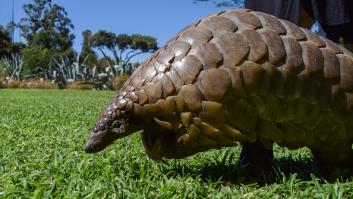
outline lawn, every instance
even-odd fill
[[[0,90],[0,198],[179,198],[334,198],[353,198],[353,172],[349,170],[339,170],[327,168],[321,168],[313,162],[310,151],[306,149],[291,151],[280,147],[275,147],[275,170],[255,179],[247,176],[241,172],[241,167],[237,164],[240,151],[239,147],[208,151],[182,160],[170,160],[164,163],[154,162],[145,155],[142,149],[140,137],[138,133],[118,141],[101,153],[95,154],[85,154],[82,148],[89,131],[93,125],[99,112],[114,94],[114,92],[59,90]]]

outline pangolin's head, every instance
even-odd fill
[[[126,99],[122,99],[114,98],[110,104],[102,111],[95,125],[92,130],[90,135],[84,147],[84,150],[89,153],[93,153],[98,152],[102,150],[109,145],[113,143],[116,139],[127,136],[134,132],[134,131],[131,127],[130,123],[131,117],[128,117],[129,113],[131,110],[132,103]]]

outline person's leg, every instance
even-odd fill
[[[267,149],[258,139],[256,142],[252,143],[242,143],[243,147],[240,156],[240,164],[247,167],[247,169],[255,174],[268,170],[272,168],[273,158],[273,153],[272,149]]]
[[[300,1],[302,0],[285,0],[287,1],[279,0],[245,0],[244,2],[245,8],[266,13],[291,22],[295,24],[298,24],[299,19]]]
[[[346,48],[353,52],[353,22],[351,23],[349,23],[337,25],[325,25],[321,24],[322,27],[325,32],[326,32],[327,38],[337,43],[343,42],[341,44]]]
[[[299,20],[298,25],[301,27],[309,29],[311,28],[314,22],[313,18],[311,17],[309,13],[310,11],[305,9],[305,8],[302,3],[300,7],[300,9]]]
[[[353,43],[346,43],[345,42],[344,47],[352,52],[353,52]]]

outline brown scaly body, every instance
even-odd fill
[[[207,17],[187,27],[160,49],[138,68],[113,100],[102,113],[86,146],[86,151],[93,152],[100,150],[118,138],[131,133],[136,130],[142,130],[143,142],[147,155],[154,159],[169,158],[182,158],[208,149],[234,146],[239,142],[247,148],[242,155],[245,162],[256,162],[257,158],[271,159],[271,152],[273,143],[293,149],[306,146],[310,148],[318,160],[331,164],[350,165],[353,159],[352,145],[353,141],[353,54],[328,40],[288,22],[263,13],[241,9],[218,13]],[[116,132],[109,136],[107,132]]]

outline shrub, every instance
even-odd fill
[[[68,89],[83,90],[92,90],[94,89],[94,85],[79,81],[78,82],[76,81],[77,82],[73,82],[69,84],[68,84],[66,88]]]
[[[25,87],[26,83],[25,82],[18,80],[8,80],[10,81],[5,81],[4,84],[4,88],[25,88],[26,86]]]
[[[35,47],[28,47],[24,49],[21,51],[23,58],[24,65],[23,68],[23,73],[26,74],[31,74],[35,73],[43,76],[47,73],[50,68],[51,62],[53,57],[55,53],[51,50],[45,48]]]
[[[130,76],[126,74],[122,74],[122,75],[116,77],[112,79],[112,86],[115,90],[119,90],[124,84],[129,77]]]
[[[25,88],[29,88],[44,89],[56,89],[57,87],[57,85],[52,81],[46,81],[34,80],[32,81],[31,81],[27,83]]]
[[[28,81],[14,80],[10,80],[8,81],[4,81],[0,82],[0,88],[13,88],[32,89],[56,89],[57,87],[57,85],[53,82],[49,81],[37,80]]]
[[[5,69],[2,65],[2,63],[0,60],[0,82],[5,81]]]
[[[6,88],[5,83],[5,82],[0,76],[0,90],[2,88]]]

